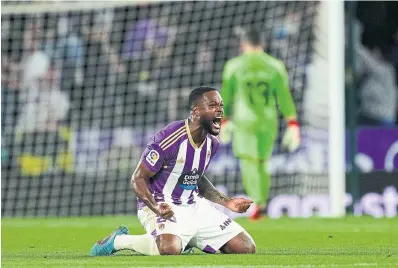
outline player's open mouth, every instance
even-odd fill
[[[221,127],[221,123],[222,117],[217,117],[211,122],[213,123],[213,127],[217,129],[220,129]]]

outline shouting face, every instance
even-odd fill
[[[198,106],[200,119],[200,126],[206,131],[211,134],[216,136],[219,134],[221,127],[221,122],[223,114],[223,102],[221,97],[219,93],[215,91],[210,91],[203,94],[202,99]]]

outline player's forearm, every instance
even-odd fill
[[[284,118],[295,117],[296,115],[296,111],[295,102],[294,104],[292,93],[289,86],[289,78],[285,67],[283,66],[280,71],[280,77],[279,81],[276,85],[276,98],[278,103],[279,109]]]
[[[285,93],[278,96],[278,101],[279,109],[283,117],[288,121],[292,119],[296,119],[297,116],[296,109],[294,102],[290,93],[291,92],[285,92]]]
[[[148,187],[146,180],[143,178],[133,175],[131,182],[131,185],[133,190],[136,194],[150,209],[156,213],[156,209],[157,204],[153,196]]]
[[[203,176],[198,186],[199,190],[199,193],[206,199],[215,203],[225,206],[225,205],[228,201],[232,199],[224,194],[217,190],[213,185],[206,177],[207,176]]]
[[[286,107],[286,104],[284,104],[280,105],[280,109],[279,109],[283,117],[286,121],[295,120],[297,120],[297,116],[295,107],[294,103],[292,103]]]

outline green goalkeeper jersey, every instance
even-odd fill
[[[249,52],[243,54],[228,61],[224,67],[223,74],[223,83],[221,93],[224,103],[224,115],[232,119],[235,126],[251,131],[257,132],[277,130],[277,119],[278,117],[277,106],[285,118],[296,115],[296,109],[289,89],[287,72],[283,63],[279,60],[263,52]]]

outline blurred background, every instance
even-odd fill
[[[330,57],[328,42],[328,22],[323,2],[285,2],[281,1],[251,2],[220,1],[198,2],[113,2],[15,1],[2,1],[1,32],[1,156],[2,217],[133,214],[137,211],[135,197],[130,188],[130,178],[148,138],[158,129],[171,121],[185,118],[188,114],[187,96],[194,87],[205,85],[221,88],[222,69],[227,60],[239,54],[239,41],[234,34],[238,26],[256,25],[261,29],[267,41],[266,52],[282,60],[286,65],[302,131],[302,143],[299,150],[291,154],[282,151],[278,139],[270,164],[272,184],[268,214],[273,219],[285,214],[294,217],[328,214],[327,204],[330,188],[329,171],[329,108],[344,109],[345,119],[340,122],[346,129],[346,155],[341,155],[346,161],[345,194],[345,202],[348,212],[358,215],[368,214],[377,217],[393,217],[397,215],[398,161],[398,4],[394,2],[348,2],[345,6],[345,71],[345,104],[330,102],[327,84],[334,76],[327,70]],[[217,187],[231,195],[243,195],[238,160],[232,155],[231,145],[222,145],[207,173]]]

